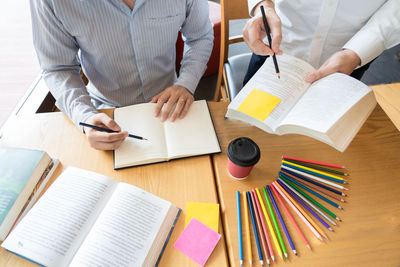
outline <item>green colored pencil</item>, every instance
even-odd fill
[[[290,159],[284,159],[289,162],[290,162],[304,166],[319,170],[333,173],[341,175],[348,176],[348,174],[343,172],[326,168],[302,162]]]
[[[266,200],[269,210],[271,214],[271,216],[273,220],[274,226],[278,236],[279,241],[286,259],[288,258],[288,256],[285,245],[282,238],[274,213],[272,209],[272,205],[270,202],[269,197],[266,191],[265,187],[261,188],[263,189],[264,196]]]
[[[297,191],[312,202],[323,210],[328,214],[335,219],[336,219],[339,221],[341,221],[341,219],[333,213],[318,202],[311,197],[306,193],[300,189],[295,185],[289,181],[284,177],[281,175],[278,176],[281,178],[291,186]]]

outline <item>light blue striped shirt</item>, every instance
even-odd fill
[[[193,93],[204,71],[213,46],[213,33],[208,14],[208,4],[206,0],[136,0],[134,9],[130,10],[122,0],[30,0],[31,6],[34,44],[46,83],[56,100],[56,104],[76,125],[96,113],[98,108],[122,106],[151,101],[152,97],[174,84],[183,86]],[[183,34],[185,41],[185,52],[178,78],[175,71],[175,46],[179,30]],[[90,83],[86,87],[80,76],[80,64]]]

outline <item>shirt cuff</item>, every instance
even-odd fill
[[[254,15],[254,10],[255,6],[261,2],[263,1],[261,0],[248,0],[248,4],[249,14],[252,18]]]
[[[380,55],[385,49],[383,42],[378,38],[373,33],[361,30],[348,41],[343,47],[345,49],[349,49],[355,52],[360,58],[361,62],[360,67],[368,63]]]
[[[194,95],[194,93],[197,87],[198,83],[200,79],[199,77],[196,77],[189,73],[181,73],[174,85],[178,85],[182,86],[186,88]]]

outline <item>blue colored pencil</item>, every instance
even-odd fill
[[[319,221],[325,226],[328,230],[333,231],[329,224],[328,224],[318,215],[305,203],[294,193],[292,191],[293,189],[288,187],[288,185],[280,178],[277,179],[278,183],[294,198],[305,208]],[[326,235],[325,236],[326,238]]]
[[[240,200],[240,192],[238,191],[236,191],[237,207],[238,226],[238,233],[239,251],[240,265],[243,266],[243,255],[242,240],[242,236],[241,221],[241,217]]]
[[[346,196],[346,194],[338,190],[334,189],[330,187],[317,182],[311,179],[305,177],[301,175],[286,169],[282,169],[281,167],[281,171],[284,171],[293,175],[301,179],[314,184],[320,187],[330,191],[334,193],[342,196]]]
[[[284,221],[282,217],[276,202],[271,191],[271,190],[267,184],[266,188],[268,192],[270,198],[276,211],[276,212],[283,227],[288,240],[294,254],[297,256],[297,254],[296,250],[289,233]]]
[[[344,209],[341,206],[327,198],[318,193],[311,189],[307,187],[295,180],[284,174],[280,172],[279,175],[281,175],[287,179],[305,190],[306,190],[311,193],[323,200],[335,207],[340,209]]]
[[[262,267],[263,265],[263,258],[260,243],[259,238],[257,232],[257,228],[254,215],[253,207],[251,201],[250,193],[248,192],[246,192],[248,205],[249,207],[251,217],[253,228],[254,233],[257,247],[259,258],[261,265]],[[261,232],[260,234],[262,234]]]
[[[326,179],[343,184],[347,184],[347,182],[346,181],[334,178],[318,173],[308,170],[295,166],[284,163],[281,164],[284,166],[289,167],[293,169],[294,169],[307,173],[320,177]]]

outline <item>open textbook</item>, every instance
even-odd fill
[[[347,75],[336,73],[323,78],[311,84],[305,81],[306,76],[316,71],[309,63],[288,55],[277,56],[281,74],[281,80],[276,77],[272,59],[268,58],[264,64],[243,88],[230,104],[225,117],[242,120],[270,133],[281,135],[290,133],[306,135],[326,143],[343,152],[347,147],[375,107],[376,101],[372,90],[361,82]]]
[[[176,206],[137,187],[124,183],[118,183],[108,177],[95,173],[72,167],[68,167],[54,182],[36,204],[13,230],[1,246],[12,252],[39,264],[46,266],[154,266],[159,258],[180,211]]]
[[[144,141],[131,138],[127,138],[114,152],[114,169],[165,161],[173,159],[220,152],[221,151],[206,100],[202,100],[193,102],[186,116],[173,122],[167,121],[161,122],[160,118],[154,117],[154,112],[156,103],[148,103],[133,105],[115,109],[114,114],[115,121],[119,124],[122,129],[134,134],[149,139]]]

